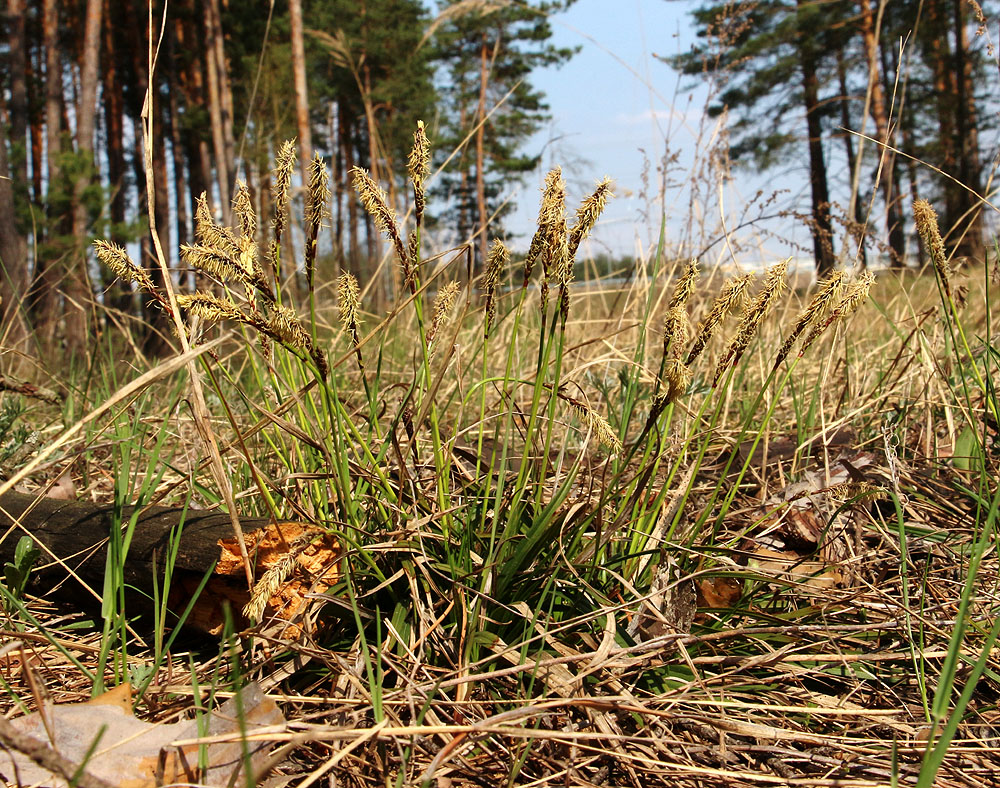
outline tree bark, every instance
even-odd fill
[[[872,11],[870,0],[860,0],[860,20],[867,64],[871,100],[870,111],[875,127],[875,139],[889,147],[894,143],[890,138],[887,110],[880,65],[878,45],[882,6],[877,21]],[[881,174],[880,187],[883,193],[886,233],[888,239],[891,267],[902,266],[905,249],[905,238],[893,188],[896,179],[892,164],[895,160],[885,148],[878,150],[884,164]]]
[[[23,300],[28,279],[26,248],[26,240],[16,225],[14,184],[8,162],[6,135],[4,126],[0,121],[0,300],[0,319],[2,319],[3,333],[0,338],[4,351],[16,350],[18,354],[29,352],[28,342],[29,334],[23,309]],[[0,95],[0,117],[2,114],[2,95]],[[12,354],[9,358],[16,358],[20,356]]]
[[[489,76],[489,49],[487,37],[484,32],[480,45],[480,79],[477,112],[477,124],[475,150],[476,154],[476,207],[478,219],[478,254],[477,269],[485,265],[488,252],[488,228],[489,218],[487,210],[485,190],[485,152],[484,148],[486,117],[486,101]]]
[[[121,77],[121,57],[120,36],[116,35],[115,22],[111,15],[112,0],[105,0],[103,19],[104,36],[102,50],[102,102],[104,109],[105,151],[107,162],[107,174],[110,191],[109,200],[110,238],[114,243],[124,244],[126,240],[123,231],[126,220],[126,193],[128,188],[124,147],[124,88]],[[131,286],[120,281],[103,266],[101,270],[102,281],[105,285],[105,304],[131,315],[133,297]]]
[[[6,329],[5,345],[24,353],[30,349],[25,341],[28,330],[23,304],[29,280],[27,235],[17,223],[17,203],[29,195],[27,167],[28,137],[27,71],[25,21],[26,8],[23,0],[8,0],[8,23],[10,78],[10,156],[8,160],[5,135],[0,134],[0,156],[4,157],[0,165],[0,175],[10,178],[4,182],[0,176],[0,286],[0,316]]]
[[[219,75],[215,53],[217,34],[212,11],[212,2],[206,2],[203,7],[203,23],[205,34],[207,55],[204,59],[204,65],[207,78],[208,94],[208,105],[216,179],[219,191],[219,198],[223,224],[231,226],[231,203],[232,195],[230,187],[231,176],[227,164],[222,101]]]
[[[979,148],[977,111],[966,20],[966,3],[962,0],[953,0],[953,13],[955,42],[953,71],[956,85],[955,103],[957,167],[957,176],[961,184],[978,194],[982,193],[981,165]],[[957,234],[954,255],[978,263],[984,262],[986,258],[982,202],[966,189],[956,187],[956,214],[951,218],[955,225]]]
[[[311,125],[307,86],[307,77],[305,57],[302,9],[301,0],[289,0],[289,16],[292,63],[296,105],[296,119],[301,166],[304,186],[308,181],[308,169],[312,156]]]
[[[189,223],[189,192],[187,183],[185,150],[180,127],[178,91],[170,90],[167,95],[164,110],[164,120],[170,141],[175,200],[177,238],[178,244],[189,243],[191,239]],[[177,56],[178,47],[176,38],[180,25],[174,24],[166,34],[166,47],[167,61],[170,65],[172,78],[181,72]],[[181,282],[182,288],[193,289],[193,283]]]
[[[89,185],[94,171],[94,140],[98,70],[100,59],[102,0],[87,0],[85,15],[83,49],[80,67],[80,98],[76,113],[77,127],[77,153],[80,158],[79,174],[74,183],[72,203],[73,217],[72,228],[74,252],[72,256],[66,282],[67,305],[66,310],[66,341],[68,354],[82,357],[89,351],[90,319],[93,308],[93,295],[87,270],[90,235],[90,224],[87,207],[84,201],[84,192]]]
[[[867,249],[865,245],[865,219],[864,212],[857,189],[852,181],[851,205],[854,209],[848,212],[855,225],[850,230],[849,235],[855,245],[853,252],[860,267],[867,268]],[[843,49],[839,48],[836,51],[837,72],[840,94],[841,127],[846,130],[854,128],[850,112],[847,72]],[[842,134],[849,172],[855,175],[858,164],[853,141],[853,135],[846,131]],[[842,248],[842,254],[846,257],[847,253]]]
[[[835,265],[832,243],[829,191],[823,151],[821,113],[818,78],[816,68],[816,58],[810,43],[805,39],[806,33],[801,33],[798,43],[802,78],[803,96],[807,125],[812,206],[812,231],[816,269],[819,276],[824,276],[834,269]],[[797,4],[800,8],[808,0],[797,0]]]
[[[8,0],[8,21],[10,76],[9,134],[10,158],[7,149],[7,135],[0,132],[0,319],[4,328],[3,342],[6,348],[26,354],[30,349],[27,342],[29,331],[23,306],[29,279],[27,237],[17,222],[17,202],[28,197],[27,152],[28,105],[26,84],[27,76],[25,21],[26,9],[23,0]],[[0,118],[3,101],[0,96]]]
[[[45,136],[47,175],[46,207],[47,213],[47,240],[51,240],[52,234],[61,222],[61,182],[60,165],[62,118],[62,74],[58,35],[59,22],[57,0],[43,0],[42,34],[45,63]],[[59,293],[60,274],[56,257],[50,249],[36,259],[32,301],[34,327],[41,347],[46,351],[53,350],[59,318]]]
[[[236,176],[234,126],[234,108],[228,62],[225,52],[225,39],[221,17],[221,9],[219,0],[209,0],[214,31],[214,43],[213,52],[218,80],[222,114],[223,150],[226,162],[226,168],[229,176],[228,193],[233,196]]]

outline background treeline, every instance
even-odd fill
[[[980,147],[984,132],[996,131],[997,107],[993,87],[999,63],[987,22],[997,10],[990,4],[964,0],[760,0],[756,2],[704,3],[692,12],[700,42],[688,52],[667,62],[712,86],[711,114],[728,113],[729,157],[739,165],[758,170],[786,170],[805,161],[811,205],[804,218],[811,230],[814,258],[821,273],[833,268],[839,258],[850,261],[874,252],[894,265],[924,257],[922,249],[906,249],[910,205],[920,196],[938,205],[951,252],[960,257],[981,261],[987,252],[982,197],[994,174],[997,149]],[[851,194],[846,204],[836,204],[830,194]]]
[[[564,62],[573,52],[552,46],[548,15],[566,8],[573,0],[520,3],[488,0],[286,0],[234,3],[223,0],[175,0],[163,20],[161,4],[127,0],[7,0],[0,55],[0,277],[5,347],[82,352],[110,317],[105,305],[140,325],[148,352],[162,349],[165,341],[159,313],[91,261],[90,242],[96,236],[139,247],[142,263],[153,270],[150,218],[164,251],[175,260],[179,244],[192,242],[196,200],[205,191],[219,219],[228,224],[236,179],[245,180],[262,217],[269,218],[272,161],[279,143],[295,137],[302,165],[318,152],[331,166],[333,192],[328,236],[320,240],[326,266],[351,269],[377,299],[394,296],[394,265],[378,266],[384,252],[377,230],[353,197],[348,173],[355,164],[369,169],[403,213],[411,199],[401,181],[416,119],[425,120],[443,173],[435,182],[431,239],[445,244],[471,239],[473,264],[484,258],[488,236],[501,233],[509,186],[537,166],[539,156],[524,145],[546,118],[545,98],[531,85],[532,70]],[[759,170],[807,160],[812,206],[806,214],[819,269],[873,250],[901,263],[908,252],[908,207],[918,195],[938,204],[954,252],[972,259],[984,258],[986,237],[979,197],[990,182],[994,153],[979,142],[995,128],[996,108],[984,70],[997,67],[978,5],[967,0],[805,0],[762,2],[707,3],[692,12],[700,43],[670,64],[712,85],[711,113],[728,112],[729,158]],[[149,29],[159,45],[153,76],[151,169],[156,193],[147,196],[141,128],[149,77]],[[834,204],[830,195],[842,182],[844,165],[855,188],[847,205]],[[893,146],[884,154],[879,146],[843,129],[860,130]],[[294,215],[285,260],[301,242]],[[187,290],[206,285],[187,272],[176,285]],[[917,159],[938,167],[948,178],[916,164]]]
[[[264,221],[269,217],[272,162],[281,141],[297,138],[300,165],[306,166],[315,151],[326,159],[332,172],[333,193],[328,237],[320,240],[328,263],[353,270],[363,282],[372,282],[382,251],[377,229],[350,189],[350,169],[356,165],[369,169],[403,212],[410,198],[402,183],[416,120],[427,122],[440,156],[454,154],[437,186],[446,215],[434,218],[474,244],[473,255],[484,254],[487,232],[497,233],[506,210],[500,198],[505,184],[536,167],[537,157],[523,153],[522,145],[546,117],[547,106],[528,78],[533,68],[564,61],[572,52],[551,47],[548,16],[573,0],[512,5],[456,0],[432,9],[417,0],[327,0],[231,3],[220,0],[175,0],[163,20],[161,4],[130,0],[8,0],[0,54],[0,253],[4,274],[0,283],[7,347],[29,336],[37,351],[62,344],[72,353],[83,351],[107,314],[94,308],[96,300],[148,325],[146,349],[155,352],[165,342],[160,313],[90,262],[90,242],[96,235],[139,247],[143,265],[160,275],[153,263],[150,218],[165,253],[176,261],[179,244],[192,242],[197,199],[204,191],[223,222],[229,224],[237,178],[245,181]],[[142,136],[144,102],[149,82],[150,21],[159,50],[153,71],[152,140],[153,195],[146,194]],[[372,290],[374,297],[392,297],[394,266],[383,266]],[[181,276],[180,289],[200,287],[192,273]],[[298,245],[293,213],[289,252]]]

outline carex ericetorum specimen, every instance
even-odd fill
[[[267,397],[295,406],[268,421],[266,446],[279,449],[274,480],[260,492],[337,531],[351,554],[343,569],[344,583],[368,604],[397,607],[356,619],[362,629],[386,616],[403,642],[429,635],[444,620],[462,645],[452,659],[472,665],[497,637],[509,638],[515,604],[563,606],[551,596],[584,583],[592,593],[608,584],[642,590],[657,562],[635,558],[659,549],[679,521],[688,492],[677,490],[676,522],[660,522],[672,479],[694,478],[679,468],[708,457],[734,377],[766,376],[738,431],[759,434],[770,415],[755,415],[765,391],[784,387],[801,354],[828,328],[857,310],[872,283],[868,276],[849,282],[837,273],[819,287],[779,346],[768,348],[760,330],[785,291],[786,262],[769,268],[758,285],[749,273],[733,277],[701,310],[698,260],[684,260],[671,280],[661,269],[665,256],[658,252],[633,301],[642,313],[618,338],[585,336],[589,292],[574,282],[578,256],[612,194],[611,180],[601,179],[575,211],[567,210],[566,184],[558,167],[544,177],[536,229],[522,259],[496,238],[482,267],[470,279],[460,267],[468,244],[428,261],[422,254],[431,155],[427,129],[418,125],[405,169],[411,190],[386,190],[363,168],[350,174],[358,200],[389,244],[401,286],[397,304],[382,318],[365,311],[366,282],[345,271],[335,282],[337,316],[327,321],[319,263],[330,194],[322,159],[312,161],[304,186],[303,249],[296,260],[288,242],[296,146],[281,145],[272,177],[272,217],[258,217],[245,184],[236,186],[233,228],[218,224],[206,197],[198,201],[195,243],[181,247],[181,261],[201,273],[199,290],[176,297],[191,332],[204,322],[227,322],[266,345],[249,359]],[[120,246],[100,241],[96,252],[118,277],[146,293],[165,311],[172,301]],[[731,500],[720,487],[683,533],[693,544]],[[250,612],[259,617],[278,575],[271,574]],[[295,304],[296,288],[286,286],[301,271],[309,301]],[[582,348],[607,348],[606,358],[583,358]],[[651,493],[651,480],[668,480]]]

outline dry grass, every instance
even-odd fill
[[[345,545],[336,573],[341,579],[293,621],[300,637],[289,641],[262,593],[240,635],[163,654],[163,629],[115,610],[104,638],[70,626],[81,614],[40,599],[7,604],[0,671],[11,715],[53,702],[80,702],[97,686],[131,680],[144,688],[136,710],[148,720],[173,720],[253,680],[280,703],[289,723],[265,734],[279,744],[274,785],[540,785],[987,785],[996,769],[995,579],[1000,571],[992,541],[997,519],[996,399],[991,387],[988,281],[979,276],[890,274],[874,284],[866,277],[786,293],[785,269],[777,265],[758,281],[725,279],[692,263],[660,271],[658,257],[638,262],[643,273],[623,288],[573,287],[574,256],[609,194],[606,180],[570,214],[558,171],[547,178],[537,233],[522,269],[511,270],[506,248],[496,244],[482,280],[458,285],[462,249],[446,261],[420,259],[420,220],[407,234],[376,184],[358,170],[355,183],[402,266],[403,298],[387,315],[364,314],[359,284],[348,274],[338,281],[338,305],[327,303],[307,264],[308,304],[294,305],[257,263],[260,247],[278,273],[288,184],[277,177],[270,240],[254,241],[258,218],[244,201],[236,230],[216,226],[204,205],[198,244],[185,250],[186,259],[230,289],[156,301],[232,327],[201,359],[213,389],[211,429],[231,435],[220,445],[242,513],[292,516],[321,525]],[[119,409],[76,444],[72,470],[82,489],[111,453],[116,469],[97,497],[217,501],[200,445],[184,442],[193,424],[174,395],[144,400],[138,415]],[[149,287],[121,250],[105,245],[99,252],[120,276]],[[419,128],[409,175],[421,195],[427,155]],[[172,473],[132,472],[137,435],[151,451],[137,461]],[[85,426],[120,403],[121,394],[93,411]],[[35,461],[30,482],[44,487],[46,467]],[[323,211],[313,210],[305,237],[314,239]],[[278,572],[259,581],[271,588],[285,578]],[[277,171],[295,169],[290,149]],[[985,337],[972,352],[965,337]]]
[[[635,785],[877,785],[914,783],[933,731],[924,706],[948,649],[975,524],[973,501],[957,492],[971,483],[946,460],[957,436],[932,349],[907,339],[934,308],[922,278],[900,283],[888,276],[874,294],[886,315],[865,305],[847,339],[832,341],[796,371],[803,391],[822,391],[815,433],[796,441],[791,456],[777,446],[796,429],[795,392],[785,391],[764,439],[773,449],[757,458],[718,531],[689,538],[682,527],[656,549],[685,563],[684,572],[660,561],[665,579],[637,597],[620,588],[621,602],[559,619],[513,604],[510,616],[535,616],[534,635],[518,643],[483,642],[479,661],[450,666],[427,651],[448,652],[449,633],[435,625],[453,599],[413,598],[427,627],[416,646],[383,633],[380,698],[373,698],[359,642],[330,646],[331,629],[345,626],[336,610],[314,608],[310,638],[292,643],[261,638],[239,657],[241,680],[255,679],[280,701],[290,722],[277,739],[296,743],[278,772],[335,776],[338,785]],[[39,601],[28,604],[47,634],[9,619],[3,635],[21,644],[5,651],[1,671],[9,711],[32,709],[41,701],[78,702],[89,696],[89,684],[53,641],[94,667],[95,635],[65,628],[65,610]],[[805,550],[783,567],[766,535],[781,532],[791,510],[779,504],[802,482],[812,516],[828,520],[838,505],[826,492],[842,454],[874,484],[899,492],[907,539],[902,543],[891,504],[875,502],[849,508],[836,528],[838,578],[825,577],[833,565]],[[563,362],[566,379],[597,400],[587,380],[623,361],[639,329],[629,305],[643,302],[639,284],[618,300],[597,291],[575,301]],[[176,719],[198,694],[204,699],[234,679],[232,662],[210,648],[173,656],[150,686],[138,710],[146,719]],[[936,785],[986,785],[996,769],[996,677],[987,672],[937,776]],[[767,377],[771,352],[802,306],[786,301],[745,368],[750,389]],[[725,463],[705,462],[691,480],[682,523],[710,496]],[[599,499],[607,466],[597,457],[585,459],[572,508]],[[991,611],[997,558],[991,553],[979,568],[978,623]],[[734,432],[739,406],[735,392],[716,428],[719,449]],[[961,649],[967,663],[975,660],[984,636],[975,623]],[[895,408],[900,445],[885,442],[877,427]],[[706,369],[725,360],[726,345],[710,342]],[[696,326],[712,302],[696,294],[690,314]],[[399,550],[398,535],[388,532],[373,552]],[[645,376],[653,381],[658,351],[654,341],[647,354]],[[511,340],[506,322],[495,339],[500,347]],[[849,441],[837,446],[832,433],[849,429]],[[150,657],[138,649],[129,658],[142,666]],[[201,679],[198,691],[189,679],[192,666]],[[967,314],[970,325],[982,323],[986,315]]]

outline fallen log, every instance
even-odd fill
[[[231,521],[227,514],[171,507],[154,506],[140,510],[122,569],[125,583],[149,594],[157,582],[162,590],[171,535],[179,534],[167,604],[175,615],[180,615],[206,575],[207,582],[184,625],[209,634],[218,634],[223,629],[228,605],[234,624],[240,628],[250,623],[242,612],[251,597]],[[73,575],[99,593],[103,589],[110,533],[115,521],[113,506],[79,501],[66,501],[13,492],[0,496],[0,562],[13,562],[16,544],[24,534],[30,535],[43,554],[32,570],[30,590],[43,595],[68,583],[79,591]],[[294,522],[277,522],[259,518],[241,519],[241,526],[256,579],[281,565],[273,574],[264,615],[290,622],[304,607],[307,593],[317,585],[328,587],[336,581],[339,546],[333,537],[315,526]],[[119,520],[125,527],[136,511],[136,507],[124,507]],[[141,595],[134,596],[138,605],[144,598],[152,613],[152,602]],[[289,635],[296,636],[299,630],[292,626]]]

